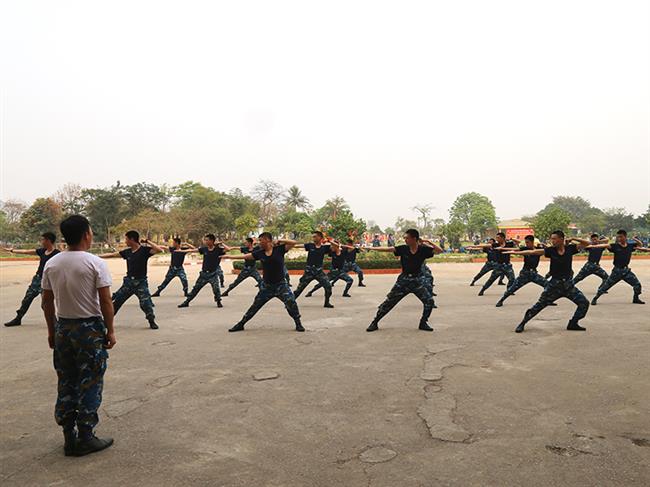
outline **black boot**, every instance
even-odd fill
[[[430,331],[430,332],[434,331],[432,327],[430,327],[426,321],[421,321],[419,325],[419,330],[426,331]]]
[[[232,327],[227,331],[232,332],[244,331],[244,324],[240,322]]]
[[[21,325],[22,315],[17,313],[16,317],[12,320],[3,324],[7,327],[19,326]]]
[[[309,292],[305,294],[305,297],[308,298],[312,297],[313,293],[312,295],[312,292]]]
[[[63,430],[64,438],[64,456],[74,456],[76,447],[77,439],[77,432],[73,429]]]
[[[367,327],[366,331],[368,332],[372,332],[378,330],[378,324],[376,321],[372,321],[370,325]]]
[[[600,296],[601,295],[596,295],[592,300],[590,304],[593,306],[597,305],[598,304],[597,301]]]
[[[504,303],[504,299],[502,297],[496,304],[495,306],[498,307],[502,307]]]
[[[478,294],[478,296],[482,296],[484,295],[484,291],[485,290],[481,289]]]
[[[155,321],[155,317],[151,316],[152,317],[148,317],[147,320],[151,329],[159,329],[159,327],[156,323]]]
[[[469,286],[472,287],[475,285],[475,281],[472,281]]]
[[[160,290],[157,290],[156,292],[151,295],[151,297],[160,297]]]
[[[640,299],[639,294],[635,294],[633,299],[633,303],[636,304],[645,304],[645,302]]]
[[[229,290],[224,291],[222,294],[221,292],[221,297],[227,297],[229,292]]]
[[[295,326],[295,330],[298,332],[305,332],[305,328],[302,325],[300,321],[296,321]]]
[[[76,447],[74,452],[74,456],[84,456],[96,452],[103,450],[109,447],[113,444],[113,439],[111,438],[102,439],[98,438],[94,435],[89,439],[85,440],[77,439]]]
[[[360,280],[358,284],[358,287],[366,287],[366,285],[362,283],[364,282]]]
[[[576,331],[584,331],[587,329],[585,328],[580,326],[577,321],[572,320],[568,322],[567,329],[567,330]]]
[[[217,300],[219,301],[216,301],[218,309],[219,308],[223,308],[223,305],[221,300]]]
[[[330,299],[328,298],[325,299],[324,307],[327,308],[334,308],[334,306],[330,303]]]
[[[518,333],[522,333],[524,331],[525,323],[523,322],[516,327],[515,332]]]
[[[189,307],[189,301],[186,300],[177,306],[179,308],[185,308]]]

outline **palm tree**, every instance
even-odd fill
[[[291,208],[295,211],[301,209],[305,211],[309,211],[311,209],[311,205],[307,197],[302,194],[301,190],[296,186],[294,185],[288,188],[284,203],[287,208]]]

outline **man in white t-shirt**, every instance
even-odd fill
[[[49,346],[54,350],[54,364],[58,378],[58,394],[55,410],[55,419],[64,431],[64,452],[66,456],[82,456],[105,449],[113,444],[113,438],[99,439],[93,433],[98,421],[98,410],[102,400],[103,378],[107,365],[108,351],[116,342],[113,324],[113,310],[110,288],[112,281],[106,263],[100,258],[89,253],[93,238],[93,234],[87,219],[79,214],[66,218],[60,225],[61,232],[68,246],[68,250],[53,257],[45,265],[42,282],[43,293],[42,306],[47,321]]]

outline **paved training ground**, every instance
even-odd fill
[[[566,300],[542,312],[520,336],[512,331],[542,289],[532,283],[509,298],[500,310],[493,306],[506,287],[494,285],[482,298],[467,284],[482,264],[440,264],[432,266],[439,296],[431,321],[435,333],[416,331],[422,305],[411,295],[380,323],[380,331],[368,335],[364,330],[396,276],[367,276],[367,288],[352,287],[353,299],[340,298],[343,286],[336,284],[332,310],[322,309],[322,295],[298,299],[307,333],[297,334],[280,301],[270,303],[237,335],[225,331],[242,316],[256,290],[249,279],[224,300],[225,309],[217,309],[207,288],[186,310],[175,308],[182,300],[180,282],[176,279],[155,302],[160,331],[150,331],[134,297],[125,304],[116,320],[117,346],[111,352],[98,433],[115,437],[114,448],[85,458],[65,458],[62,452],[62,436],[52,417],[57,386],[43,318],[36,301],[20,328],[0,328],[0,480],[3,485],[146,485],[303,486],[564,485],[649,485],[650,471],[650,306],[631,305],[632,289],[622,282],[605,295],[582,323],[588,332],[567,332],[564,328],[575,307]],[[0,263],[1,322],[11,318],[37,265],[32,262]],[[650,302],[650,261],[633,261],[633,268],[648,291],[645,297]],[[591,299],[600,280],[592,276],[578,286]],[[164,279],[165,266],[150,266],[151,288]],[[111,260],[115,286],[119,284],[125,263]],[[187,272],[191,283],[196,279],[197,265]]]

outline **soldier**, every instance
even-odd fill
[[[588,254],[588,259],[577,275],[573,278],[573,283],[576,284],[590,275],[594,274],[601,278],[601,284],[607,280],[608,276],[607,272],[600,266],[601,257],[606,247],[590,247],[593,245],[600,245],[609,243],[607,238],[600,238],[598,234],[595,233],[590,236],[591,242],[590,246],[586,247]]]
[[[330,303],[332,291],[331,285],[323,270],[323,264],[324,256],[330,253],[331,247],[321,231],[314,231],[312,237],[313,242],[294,246],[297,248],[303,247],[308,252],[306,266],[303,275],[300,279],[298,287],[294,293],[296,300],[311,281],[316,280],[325,289],[325,297],[324,308],[331,308],[335,307]]]
[[[344,268],[345,272],[355,272],[358,276],[358,287],[367,287],[363,282],[364,278],[364,274],[363,271],[356,261],[357,254],[361,252],[360,246],[354,244],[354,240],[350,239],[347,242],[347,246],[343,246],[343,250],[345,257],[345,261]]]
[[[245,260],[244,266],[243,268],[235,280],[221,295],[223,297],[227,297],[229,293],[248,277],[255,279],[258,287],[262,281],[262,278],[257,269],[257,264],[255,260]],[[255,246],[253,238],[246,238],[245,244],[240,247],[240,252],[243,254],[251,253],[260,247]]]
[[[190,252],[197,252],[203,255],[202,269],[191,291],[186,298],[185,301],[178,305],[178,308],[184,308],[189,307],[189,303],[194,299],[205,285],[210,284],[212,287],[214,298],[218,308],[223,308],[221,299],[220,284],[221,279],[219,275],[221,258],[231,248],[220,242],[216,244],[216,236],[210,233],[205,235],[203,240],[205,245],[197,249],[190,250]]]
[[[410,293],[415,294],[424,306],[418,329],[425,331],[434,331],[427,323],[434,306],[433,298],[422,270],[423,263],[435,254],[443,252],[441,248],[432,242],[425,240],[420,241],[418,231],[414,229],[408,229],[405,234],[404,239],[406,244],[394,247],[373,247],[369,250],[388,252],[393,252],[395,256],[400,256],[402,271],[395,284],[387,296],[386,300],[379,306],[376,316],[368,327],[366,331],[371,332],[378,330],[378,322],[402,299]]]
[[[125,233],[125,242],[128,248],[118,252],[109,253],[98,255],[102,258],[114,258],[121,257],[127,261],[127,274],[123,280],[123,285],[112,295],[114,314],[117,314],[121,307],[131,296],[136,295],[139,301],[140,307],[144,313],[151,329],[158,329],[159,327],[155,321],[154,308],[148,285],[147,272],[148,260],[152,256],[164,250],[148,239],[141,239],[138,231],[132,230]]]
[[[346,284],[342,297],[351,297],[349,291],[353,284],[353,280],[345,270],[346,257],[338,242],[331,241],[331,249],[330,253],[331,261],[331,267],[327,277],[332,287],[339,279],[345,280]],[[311,297],[313,293],[322,287],[321,284],[317,284],[312,290],[305,295],[307,297]]]
[[[155,292],[151,297],[159,297],[161,293],[174,278],[177,277],[181,280],[184,296],[188,297],[188,280],[183,266],[186,255],[189,252],[197,249],[195,247],[189,244],[182,245],[180,238],[177,237],[173,239],[173,246],[169,247],[169,251],[171,255],[171,259],[170,266],[164,279]]]
[[[496,246],[496,241],[494,238],[490,238],[487,243],[483,245],[477,244],[465,247],[468,250],[481,250],[487,254],[487,259],[484,265],[472,280],[469,286],[474,286],[477,281],[484,275],[494,270],[497,262],[497,253],[494,249]],[[498,284],[502,285],[505,276],[501,275]]]
[[[540,249],[509,251],[504,251],[510,254],[527,255],[543,255],[551,259],[550,268],[551,279],[547,284],[537,302],[527,310],[522,321],[514,331],[518,333],[523,332],[525,325],[529,321],[547,306],[564,296],[578,306],[567,326],[567,330],[578,331],[586,330],[578,324],[579,320],[585,317],[589,307],[589,302],[578,288],[574,286],[572,278],[572,256],[579,252],[579,246],[570,242],[574,240],[579,242],[580,247],[586,247],[590,241],[572,238],[565,242],[565,236],[562,231],[558,230],[551,234],[551,242],[552,246]]]
[[[502,232],[496,233],[496,246],[492,248],[497,252],[496,257],[496,261],[494,269],[492,273],[479,292],[478,295],[483,296],[485,291],[501,276],[505,276],[508,281],[508,287],[510,287],[514,281],[515,277],[513,268],[510,262],[510,255],[504,251],[505,249],[514,248],[520,241],[516,239],[506,240],[506,235]]]
[[[531,282],[545,288],[548,283],[546,279],[537,272],[537,268],[539,264],[540,255],[524,255],[524,264],[519,274],[512,284],[507,289],[503,295],[496,304],[496,307],[501,307],[506,299],[510,296],[515,294],[517,290]],[[519,250],[525,250],[544,249],[535,245],[535,239],[533,235],[527,235],[524,240],[526,246],[521,246]],[[550,303],[551,306],[555,306],[555,303]]]
[[[67,218],[59,225],[69,249],[48,261],[43,273],[43,301],[42,306],[47,324],[49,346],[53,351],[54,365],[58,379],[58,387],[55,415],[56,423],[62,427],[64,436],[64,455],[69,456],[82,456],[108,448],[114,443],[112,438],[100,439],[95,436],[94,431],[99,419],[97,413],[102,401],[103,378],[107,365],[108,352],[116,343],[113,321],[113,309],[110,290],[111,275],[105,262],[88,252],[92,243],[93,235],[88,221],[84,216],[75,215]]]
[[[229,332],[243,331],[246,323],[271,299],[276,298],[282,301],[290,316],[294,319],[296,331],[301,332],[306,331],[301,323],[299,310],[294,295],[287,282],[284,273],[284,255],[297,244],[293,240],[278,240],[274,244],[271,233],[265,232],[258,237],[259,248],[250,253],[242,255],[224,255],[224,259],[260,260],[263,268],[263,281],[260,285],[259,290],[252,305],[237,324],[230,328]]]
[[[49,260],[61,251],[54,246],[56,239],[55,233],[50,232],[46,232],[41,235],[40,240],[41,247],[33,250],[22,250],[10,248],[3,249],[14,254],[34,255],[38,255],[40,260],[38,268],[27,290],[19,308],[16,312],[16,317],[3,325],[9,327],[22,325],[22,318],[27,312],[32,302],[41,292],[41,283],[44,266]]]
[[[637,277],[628,266],[634,251],[650,252],[650,248],[645,248],[640,240],[636,239],[632,242],[628,242],[627,237],[627,232],[624,230],[618,230],[615,243],[606,243],[595,245],[589,245],[587,249],[601,248],[606,249],[614,254],[613,268],[608,278],[599,287],[596,295],[592,300],[591,305],[597,305],[597,301],[601,295],[606,293],[609,289],[617,283],[622,280],[632,286],[634,294],[632,303],[637,304],[646,304],[639,297],[642,292],[642,287]]]

